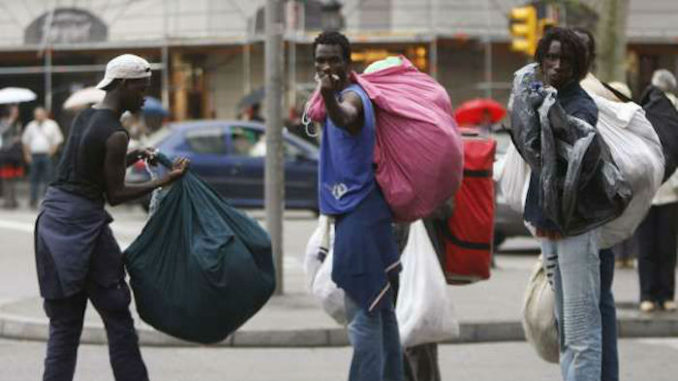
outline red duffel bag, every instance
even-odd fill
[[[462,132],[464,151],[464,159],[463,178],[460,190],[456,193],[452,215],[447,221],[447,225],[442,229],[445,243],[445,255],[443,266],[448,284],[466,284],[489,278],[493,247],[494,219],[494,186],[492,174],[496,143],[493,139],[481,137],[471,131]]]

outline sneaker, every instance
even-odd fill
[[[644,313],[653,312],[656,308],[656,306],[654,302],[645,300],[641,302],[639,307],[641,312],[646,312]]]
[[[662,308],[666,311],[676,311],[678,307],[675,301],[665,301],[664,303],[663,301]]]

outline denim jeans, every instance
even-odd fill
[[[563,381],[600,381],[602,372],[602,328],[600,304],[601,286],[599,249],[597,244],[598,236],[597,229],[583,234],[554,241],[544,239],[541,243],[544,259],[545,272],[552,282],[556,298],[556,315],[559,327],[561,353],[560,362]]]
[[[619,367],[617,341],[617,325],[615,301],[612,291],[612,286],[615,267],[615,255],[613,249],[605,249],[599,251],[600,263],[600,276],[601,280],[600,299],[600,307],[602,326],[602,374],[601,381],[619,381]]]
[[[43,195],[47,186],[51,180],[52,172],[52,160],[48,154],[32,154],[32,161],[30,165],[30,204],[34,206],[37,202],[39,197]]]
[[[345,300],[348,322],[348,331],[349,339],[353,348],[353,354],[348,381],[402,381],[404,377],[403,362],[403,354],[400,342],[398,326],[392,302],[388,307],[377,309],[370,313],[360,307],[347,295]],[[391,301],[391,295],[384,298]]]

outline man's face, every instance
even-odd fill
[[[46,120],[46,113],[45,109],[41,108],[38,108],[34,110],[34,119],[39,122],[42,122]]]
[[[319,76],[326,75],[336,75],[344,82],[348,75],[348,63],[344,58],[341,46],[337,45],[330,45],[320,44],[316,46],[315,57],[315,68],[316,72]]]
[[[572,52],[563,49],[560,41],[553,40],[551,43],[541,65],[546,84],[550,85],[557,89],[560,89],[569,83],[574,79],[574,72],[573,61],[575,57],[573,57]]]
[[[150,85],[150,78],[143,78],[139,79],[126,79],[123,83],[123,104],[125,109],[133,113],[140,111],[144,104],[145,100],[144,98]]]

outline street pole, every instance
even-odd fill
[[[485,44],[485,82],[486,86],[485,93],[485,97],[491,99],[493,96],[493,73],[492,50],[492,43],[490,34],[491,22],[490,4],[490,0],[486,0],[485,3],[486,25]]]
[[[438,80],[438,53],[437,30],[436,18],[437,8],[437,2],[434,0],[429,0],[429,28],[431,39],[429,50],[429,58],[430,74],[434,79]]]
[[[283,253],[282,230],[284,203],[284,162],[282,140],[282,127],[283,53],[283,35],[284,29],[282,0],[267,0],[265,11],[265,30],[266,34],[265,49],[265,81],[266,121],[266,148],[265,183],[265,197],[266,219],[267,228],[271,238],[276,270],[276,287],[275,294],[280,296],[283,292]]]
[[[604,0],[599,11],[600,19],[597,32],[596,45],[598,47],[597,74],[600,79],[605,82],[618,81],[626,82],[625,74],[626,50],[627,41],[626,30],[629,4],[629,0]]]

